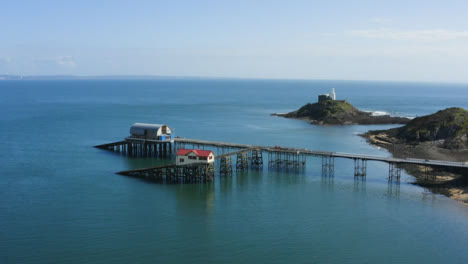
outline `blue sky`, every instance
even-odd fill
[[[263,78],[374,80],[468,82],[468,1],[387,1],[243,1],[86,1],[6,1],[0,3],[0,23],[2,30],[0,41],[0,74],[41,75],[70,74],[79,75],[155,75]]]

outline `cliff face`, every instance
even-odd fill
[[[468,149],[468,111],[462,108],[449,108],[433,114],[416,118],[412,120],[405,126],[386,131],[388,135],[411,144],[417,144],[422,142],[433,141],[444,148],[451,149]]]
[[[329,100],[311,104],[307,104],[301,107],[299,110],[285,114],[275,114],[273,115],[282,116],[288,118],[297,118],[309,121],[313,124],[328,125],[359,124],[406,124],[411,120],[407,118],[384,116],[372,116],[371,113],[360,111],[356,108],[346,101]]]

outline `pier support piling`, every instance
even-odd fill
[[[354,176],[361,176],[365,177],[367,174],[367,160],[363,159],[356,159],[355,157],[354,162]]]
[[[236,168],[236,172],[240,171],[244,171],[244,170],[248,169],[248,154],[247,152],[237,153]]]
[[[401,168],[397,166],[397,164],[393,162],[390,162],[389,165],[389,180],[395,180],[399,181],[401,176]]]
[[[270,168],[283,169],[293,169],[297,170],[305,167],[306,161],[306,156],[302,154],[296,153],[276,151],[270,151],[268,154],[268,165]]]
[[[163,183],[203,183],[210,182],[214,180],[215,172],[215,166],[213,162],[208,164],[195,164],[184,166],[177,166],[174,164],[164,165],[150,168],[125,171],[120,172],[117,174],[133,177],[141,178],[147,180]]]
[[[228,156],[220,158],[220,174],[221,176],[225,176],[232,175],[232,160],[231,156]]]
[[[334,157],[332,156],[322,156],[322,175],[325,176],[334,176]]]
[[[95,146],[98,148],[107,150],[122,154],[126,156],[135,157],[152,157],[167,158],[172,156],[173,150],[177,150],[182,145],[168,141],[166,142],[154,142],[143,140],[125,140],[127,141],[122,141],[106,144]]]
[[[260,150],[253,150],[249,153],[251,153],[251,164],[253,168],[263,168],[263,160],[262,151]]]

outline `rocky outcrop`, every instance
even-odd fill
[[[468,111],[462,108],[449,108],[433,114],[416,118],[412,120],[404,126],[387,130],[370,131],[362,135],[371,143],[384,148],[391,152],[394,157],[403,158],[411,157],[414,158],[434,160],[445,160],[468,163],[468,143],[467,139],[468,127]],[[468,171],[464,168],[430,168],[433,178],[428,181],[427,174],[427,167],[419,166],[401,165],[407,172],[416,177],[416,184],[428,188],[434,192],[443,194],[462,202],[468,205]]]
[[[313,124],[324,125],[336,125],[359,124],[407,124],[411,119],[400,117],[392,117],[387,115],[383,116],[372,116],[372,113],[361,111],[356,108],[346,101],[330,100],[320,102],[311,104],[310,103],[303,106],[298,110],[285,114],[272,114],[272,115],[305,120]]]
[[[468,111],[462,108],[455,108],[455,107],[439,111],[433,114],[416,118],[412,120],[406,125],[402,127],[380,131],[371,131],[367,134],[379,137],[385,136],[392,139],[396,142],[414,145],[420,144],[426,142],[431,142],[439,147],[440,147],[452,150],[461,150],[468,149]]]

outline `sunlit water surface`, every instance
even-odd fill
[[[175,80],[101,80],[43,81],[0,81],[0,263],[315,263],[345,262],[355,263],[466,263],[468,259],[468,208],[450,199],[410,184],[415,179],[404,173],[400,184],[387,182],[388,164],[376,162],[368,162],[368,175],[365,180],[353,178],[353,161],[336,159],[335,177],[322,177],[320,158],[308,158],[305,172],[250,171],[227,177],[217,177],[213,184],[162,185],[117,175],[117,171],[160,164],[167,161],[125,157],[95,148],[91,146],[120,140],[127,136],[130,125],[135,122],[164,123],[174,128],[177,135],[192,138],[243,143],[303,147],[311,149],[389,156],[387,151],[368,145],[358,134],[373,129],[386,129],[394,126],[314,126],[302,121],[273,117],[270,113],[291,111],[335,87],[338,99],[346,99],[359,108],[368,111],[382,111],[401,116],[425,115],[450,106],[468,107],[468,85],[442,84],[326,81],[218,80],[179,79]]]

